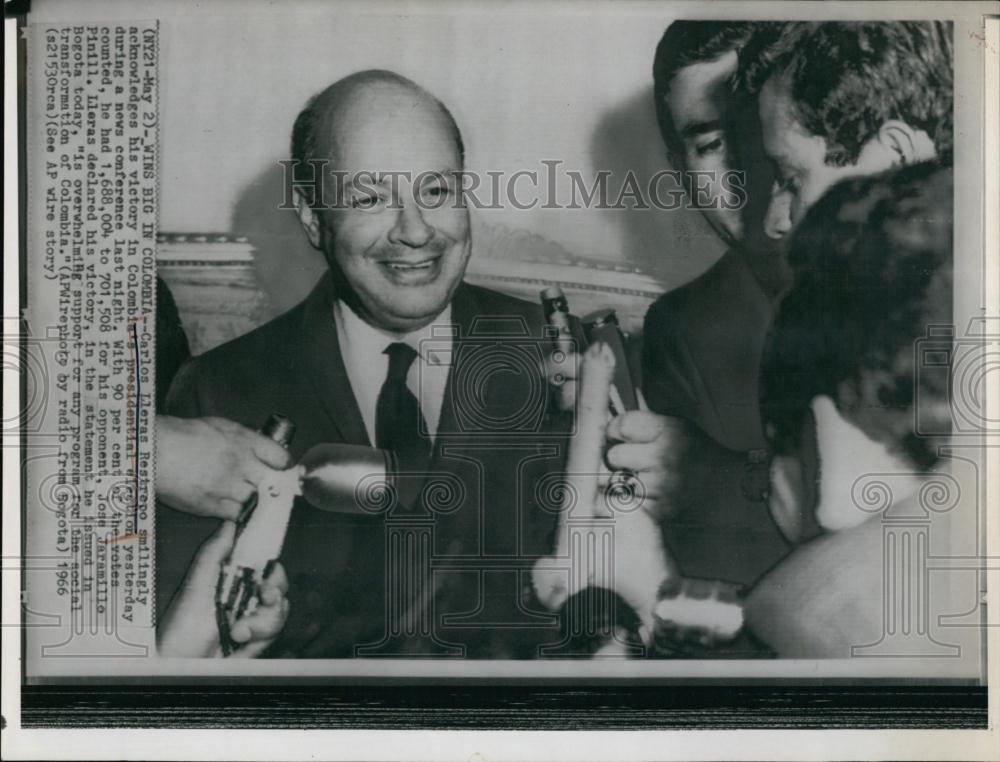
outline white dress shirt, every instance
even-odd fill
[[[363,320],[347,305],[338,299],[334,304],[334,319],[343,362],[372,446],[376,445],[376,410],[378,397],[387,375],[389,358],[383,351],[392,343],[403,342],[411,346],[419,354],[408,371],[407,386],[418,400],[432,440],[437,434],[452,354],[453,330],[450,305],[430,324],[419,330],[405,334],[397,334],[374,327]]]

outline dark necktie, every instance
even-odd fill
[[[400,478],[399,489],[400,503],[407,508],[415,508],[414,503],[423,480],[417,475],[427,471],[430,464],[431,442],[426,432],[427,427],[417,399],[406,384],[407,374],[418,353],[408,344],[397,342],[389,345],[383,352],[389,356],[387,376],[378,397],[376,409],[376,447],[394,452],[401,472],[410,475]]]

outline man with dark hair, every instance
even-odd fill
[[[914,432],[913,406],[919,395],[923,423],[932,431],[950,430],[947,390],[939,375],[916,375],[913,348],[929,323],[945,325],[951,323],[952,190],[950,169],[927,163],[898,169],[890,174],[841,182],[811,209],[795,234],[789,260],[795,271],[795,286],[782,303],[765,355],[762,377],[762,408],[768,434],[777,456],[773,469],[777,482],[786,487],[773,495],[772,506],[780,515],[804,516],[806,526],[817,513],[819,528],[836,529],[846,520],[834,512],[849,503],[850,484],[839,483],[831,458],[821,470],[816,445],[828,442],[815,429],[824,422],[840,426],[830,415],[842,416],[915,468],[927,470],[937,462],[939,439]],[[816,410],[815,399],[821,396],[837,402]],[[803,495],[800,485],[819,485]]]
[[[928,163],[897,169],[887,175],[841,182],[812,208],[792,237],[790,257],[796,283],[782,303],[770,335],[762,369],[763,415],[775,450],[773,512],[786,533],[809,540],[759,583],[747,603],[750,626],[784,657],[850,657],[850,646],[877,641],[881,632],[882,604],[878,581],[883,558],[881,517],[865,512],[853,494],[858,479],[870,474],[891,474],[894,510],[916,496],[925,475],[936,467],[952,422],[946,369],[920,368],[920,358],[951,356],[953,227],[951,170]]]
[[[764,338],[777,302],[790,280],[778,243],[810,206],[838,179],[876,174],[896,165],[951,157],[951,27],[935,22],[740,24],[712,22],[675,22],[660,43],[654,68],[657,108],[665,141],[685,169],[691,161],[716,170],[737,165],[746,170],[749,202],[738,222],[718,210],[706,213],[715,230],[739,243],[703,276],[660,299],[648,312],[644,332],[644,383],[652,409],[691,421],[729,451],[675,445],[675,462],[686,483],[702,483],[719,492],[719,474],[746,473],[740,486],[745,498],[711,511],[716,502],[696,493],[680,494],[681,507],[668,530],[683,568],[710,559],[724,577],[739,561],[760,560],[748,573],[761,573],[788,547],[766,536],[774,524],[760,515],[772,487],[767,474],[768,445],[763,436],[758,405],[758,377]],[[739,535],[744,520],[766,534],[756,538]],[[778,182],[754,182],[776,169]],[[722,540],[729,526],[738,528],[734,537]],[[740,465],[739,456],[758,464],[756,468]],[[714,133],[705,129],[721,123],[729,127]],[[705,530],[718,527],[714,544]],[[722,52],[728,42],[736,45],[731,52]]]
[[[184,417],[215,415],[255,428],[277,410],[298,424],[290,449],[294,463],[315,444],[338,443],[374,447],[394,453],[401,471],[387,511],[324,512],[297,498],[280,558],[288,579],[288,623],[263,655],[280,657],[423,656],[522,658],[537,656],[541,644],[560,642],[560,623],[535,600],[526,576],[538,557],[548,554],[559,506],[543,505],[542,478],[562,474],[570,421],[550,401],[542,369],[543,353],[550,343],[539,306],[463,282],[472,246],[468,209],[458,196],[464,151],[457,125],[443,104],[413,82],[392,72],[366,71],[341,79],[310,100],[295,124],[292,150],[298,161],[317,160],[296,181],[298,219],[310,243],[324,255],[330,270],[303,303],[258,329],[197,358],[179,374],[168,397],[168,412]],[[158,553],[159,599],[166,602],[190,567],[188,589],[207,564],[191,562],[197,543],[219,523],[164,510],[157,527],[167,553]],[[623,437],[607,458],[637,472],[649,490],[656,490],[661,433],[656,426]],[[179,607],[191,622],[205,598],[179,595]],[[210,541],[200,559],[219,551]],[[171,631],[185,631],[174,615]]]
[[[678,21],[669,26],[658,44],[653,65],[654,101],[658,123],[671,165],[684,171],[689,184],[696,172],[706,172],[706,179],[717,181],[707,192],[703,213],[713,230],[730,246],[742,240],[744,229],[741,209],[725,208],[719,201],[721,178],[727,170],[739,167],[738,157],[734,155],[741,146],[734,144],[732,130],[735,121],[731,112],[733,100],[727,83],[734,70],[737,50],[746,44],[754,32],[754,25],[746,22]],[[690,192],[692,202],[698,196]]]
[[[778,34],[760,34],[741,55],[739,81],[748,93],[757,94],[764,148],[777,173],[765,224],[766,233],[775,240],[784,237],[826,190],[842,179],[879,173],[892,167],[934,159],[944,164],[950,163],[953,145],[953,52],[951,22],[888,21],[859,23],[797,23],[788,25]]]
[[[731,80],[737,69],[737,54],[753,35],[780,24],[710,21],[676,21],[668,27],[656,50],[653,70],[656,113],[672,166],[685,172],[692,201],[700,196],[694,187],[707,188],[712,202],[700,207],[708,224],[731,248],[701,277],[660,297],[646,314],[643,337],[643,387],[651,409],[672,417],[675,424],[672,462],[680,478],[674,496],[674,514],[664,523],[665,536],[686,575],[724,578],[742,584],[751,583],[785,554],[788,547],[769,516],[766,505],[767,473],[766,444],[760,422],[757,385],[760,354],[777,299],[788,282],[787,268],[780,254],[763,233],[762,222],[772,175],[762,156],[755,108],[732,92]],[[742,170],[748,202],[743,209],[726,209],[720,201],[723,180],[733,170]]]

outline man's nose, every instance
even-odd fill
[[[791,194],[784,192],[773,193],[764,219],[764,231],[769,238],[779,240],[787,236],[792,227],[791,210]]]
[[[419,248],[427,244],[435,234],[434,229],[426,223],[423,213],[416,202],[406,204],[399,210],[395,223],[388,236],[390,241],[395,244],[407,246],[413,248]]]

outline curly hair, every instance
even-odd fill
[[[883,22],[800,22],[769,28],[754,36],[741,53],[735,86],[750,94],[757,94],[767,80],[776,75],[787,77],[797,120],[809,133],[823,137],[827,144],[826,163],[837,167],[857,162],[862,147],[886,121],[896,119],[926,132],[933,140],[940,162],[950,163],[953,147],[953,57],[952,22],[935,21],[887,21]]]
[[[934,382],[919,376],[912,364],[898,362],[904,352],[910,353],[927,326],[952,324],[952,170],[930,162],[891,171],[884,175],[841,182],[812,207],[792,238],[790,256],[795,283],[780,305],[767,342],[761,368],[761,412],[776,452],[794,451],[808,405],[815,396],[824,394],[836,399],[841,381],[858,379],[863,369],[883,371],[893,380],[878,390],[878,401],[886,411],[912,409],[919,384]],[[927,467],[937,458],[912,431],[899,444],[916,464]],[[920,387],[921,398],[946,400],[948,389]]]

